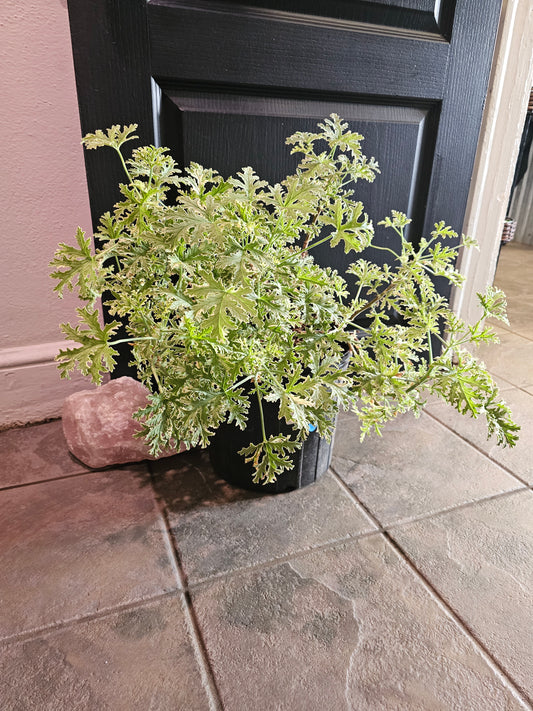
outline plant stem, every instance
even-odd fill
[[[159,392],[162,392],[162,389],[160,381],[156,371],[153,365],[151,365],[151,370],[158,387]]]
[[[321,205],[315,214],[309,226],[308,230],[310,230],[313,227],[322,211],[322,207]],[[311,237],[309,231],[308,232],[304,240],[303,247],[303,252],[307,251],[309,247],[309,242]]]
[[[346,321],[346,326],[352,327],[357,331],[361,331],[365,333],[370,333],[370,329],[363,327],[363,326],[352,321]]]
[[[369,248],[388,252],[390,253],[398,259],[401,258],[399,254],[393,250],[387,247],[384,247],[373,244],[371,244]]]
[[[309,225],[308,230],[310,230],[314,226],[323,210],[323,204],[318,209]],[[309,247],[310,235],[309,231],[305,238],[303,245],[303,252],[304,252],[316,245]],[[323,189],[325,193],[330,188],[332,183],[335,176],[332,174]],[[330,150],[330,158],[332,158],[336,151],[336,146]],[[341,180],[341,184],[339,190],[344,187],[344,183]]]
[[[249,375],[251,376],[247,376],[239,381],[229,388],[230,390],[234,390],[246,382],[252,379],[253,376]]]
[[[254,384],[258,401],[260,417],[262,434],[263,438],[263,442],[266,443],[267,439],[265,427],[264,416],[262,405],[262,400],[260,392],[257,384],[254,380]]]
[[[298,256],[303,253],[308,251],[313,248],[331,239],[333,235],[330,235],[308,246],[303,248],[297,252],[291,254],[280,262],[279,261],[278,266],[283,264],[293,258]]]
[[[432,360],[424,376],[423,376],[417,380],[408,387],[405,392],[406,394],[410,392],[418,387],[428,380],[429,380],[432,375],[432,372],[439,363],[439,360],[442,364],[442,362],[448,352],[458,345],[458,343],[455,343],[448,346],[443,352],[437,360]]]
[[[124,170],[127,176],[130,183],[132,182],[132,178],[128,170],[120,149],[117,148],[116,150],[119,156]]]
[[[308,246],[308,250],[309,250],[325,242],[330,241],[333,235],[332,234],[328,236],[319,240]]]
[[[370,301],[351,315],[349,319],[353,320],[362,313],[370,308],[375,304],[379,302],[382,298],[392,291],[397,287],[399,280],[398,278],[392,282],[383,291],[378,294]]]
[[[431,377],[432,373],[432,367],[430,367],[424,376],[423,376],[409,386],[405,391],[406,394],[417,388],[425,382]]]
[[[433,351],[431,337],[431,332],[432,331],[428,330],[427,335],[428,341],[429,361],[432,364],[434,360],[433,355]]]
[[[353,303],[357,303],[358,299],[359,300],[363,287],[363,285],[361,281],[359,284],[358,290],[355,297],[353,301]]]
[[[134,338],[127,338],[121,339],[114,341],[109,342],[107,345],[111,346],[116,345],[123,343],[129,343],[137,341],[156,340],[158,339],[155,337],[136,337]]]

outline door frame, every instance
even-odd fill
[[[452,303],[454,310],[469,323],[473,323],[479,318],[480,312],[476,293],[485,291],[493,282],[499,253],[502,229],[507,209],[530,92],[533,85],[533,7],[530,0],[503,0],[502,8],[489,85],[464,224],[463,231],[477,238],[480,244],[480,250],[470,250],[462,255],[459,267],[467,280],[465,288],[455,290]]]

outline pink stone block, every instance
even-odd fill
[[[152,456],[143,440],[135,438],[134,434],[140,430],[140,424],[132,417],[135,412],[147,404],[148,390],[144,385],[129,377],[119,377],[94,390],[79,391],[67,397],[63,405],[62,420],[64,434],[70,451],[82,462],[91,468],[98,468],[148,459],[152,460],[173,455],[186,449],[181,442],[178,449],[165,450],[157,457]]]

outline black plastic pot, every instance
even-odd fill
[[[216,473],[228,482],[240,488],[267,493],[281,493],[301,488],[313,483],[325,474],[331,462],[334,436],[329,443],[316,432],[310,432],[301,449],[292,455],[293,467],[281,473],[272,484],[253,483],[254,469],[238,452],[250,444],[262,441],[262,433],[258,402],[250,387],[250,404],[246,428],[242,430],[235,426],[226,423],[220,426],[211,440],[209,449],[210,459]],[[266,436],[281,434],[288,435],[294,432],[291,427],[279,418],[279,405],[263,400],[262,404]],[[341,370],[347,369],[351,354],[347,351],[338,363]]]
[[[211,440],[209,448],[210,459],[216,473],[228,482],[240,488],[268,493],[280,493],[304,487],[316,481],[327,471],[331,461],[333,440],[329,443],[315,432],[311,432],[300,450],[292,455],[294,466],[280,474],[274,483],[262,484],[253,482],[254,469],[250,463],[246,463],[243,456],[237,452],[253,442],[257,443],[262,440],[262,435],[258,403],[256,397],[251,397],[247,428],[243,431],[233,425],[225,424],[221,425]],[[263,410],[266,434],[289,434],[294,431],[278,418],[278,404],[263,401]]]

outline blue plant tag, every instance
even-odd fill
[[[316,431],[317,427],[316,425],[310,424],[309,425],[309,432],[313,432]]]

